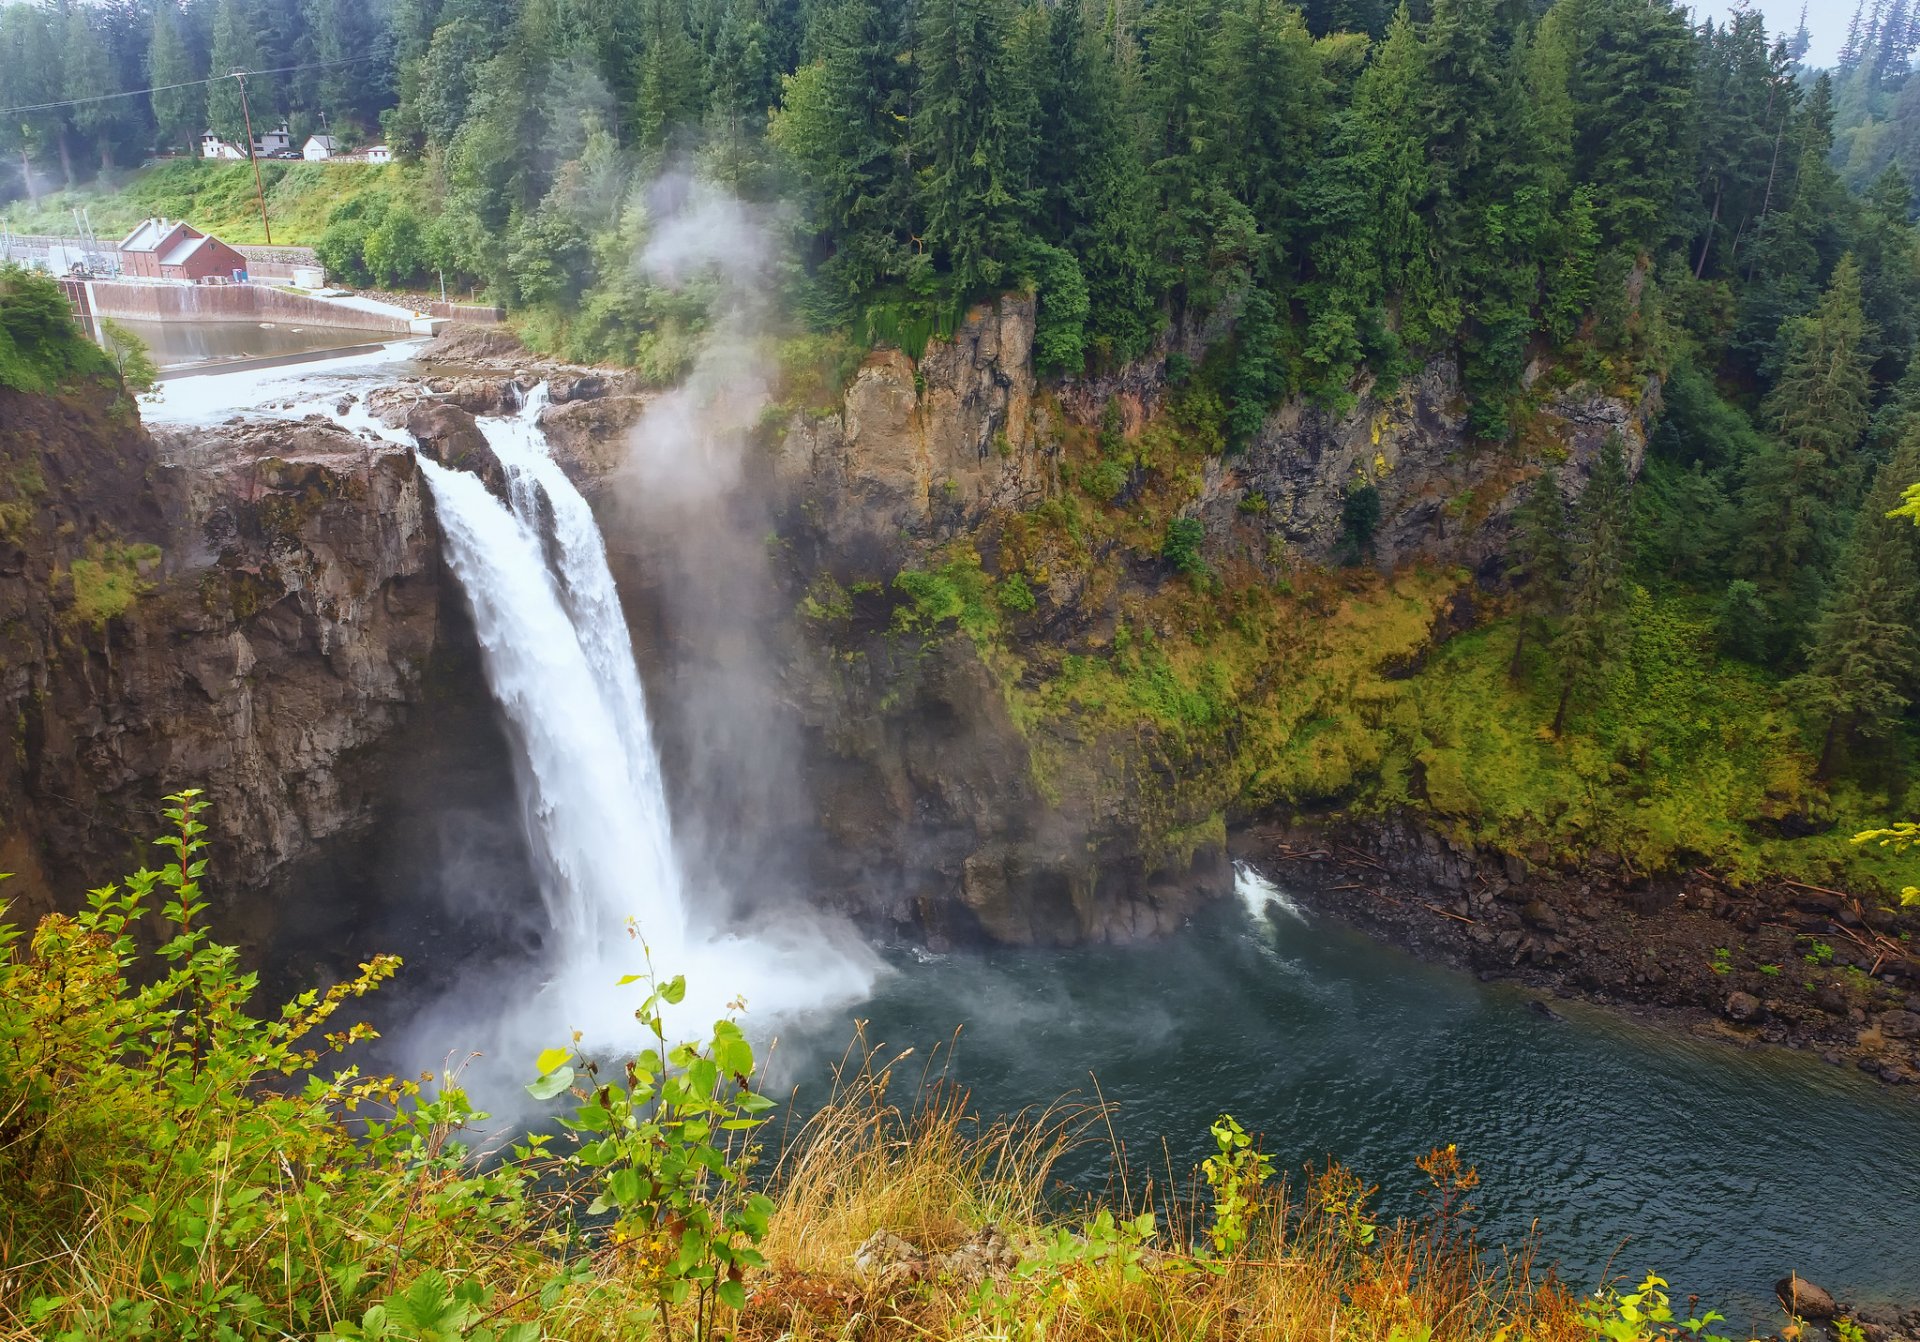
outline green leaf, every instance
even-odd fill
[[[563,1066],[542,1076],[525,1087],[528,1094],[535,1099],[543,1100],[550,1099],[567,1090],[574,1080],[574,1070],[569,1066]]]
[[[722,1282],[717,1286],[715,1294],[720,1303],[735,1311],[743,1310],[747,1304],[744,1286],[738,1281],[728,1280]]]
[[[671,1005],[679,1004],[684,1000],[686,992],[686,983],[684,975],[677,975],[658,989],[660,999]]]

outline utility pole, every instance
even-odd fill
[[[250,115],[245,85],[245,72],[236,70],[230,75],[237,80],[243,106],[243,119],[247,138],[248,154],[256,181],[256,195],[262,220],[266,246],[272,246],[270,224],[264,200],[264,191],[251,128]]]

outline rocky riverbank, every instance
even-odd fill
[[[1649,877],[1598,858],[1577,871],[1531,870],[1523,860],[1457,850],[1431,831],[1409,821],[1348,821],[1326,827],[1265,823],[1235,835],[1235,854],[1258,865],[1302,902],[1422,956],[1464,968],[1484,978],[1515,981],[1554,995],[1584,999],[1746,1047],[1773,1045],[1813,1052],[1833,1065],[1853,1067],[1895,1087],[1920,1083],[1920,911],[1900,912],[1858,897],[1781,879],[1739,887],[1704,871]]]

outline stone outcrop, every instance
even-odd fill
[[[23,877],[13,892],[41,905],[152,859],[145,842],[156,830],[161,795],[199,785],[214,804],[216,854],[229,886],[246,887],[365,821],[377,764],[370,751],[402,718],[435,643],[440,590],[437,538],[411,451],[359,438],[325,421],[257,424],[149,438],[130,409],[105,410],[83,397],[31,398],[0,392],[0,462],[16,492],[0,579],[7,642],[0,696],[15,739],[0,768],[6,864]]]
[[[819,418],[795,414],[788,423],[774,464],[776,478],[803,506],[831,549],[850,552],[903,537],[920,540],[949,536],[977,524],[995,510],[1032,507],[1058,487],[1058,452],[1037,409],[1031,358],[1035,310],[1033,298],[1010,295],[970,311],[950,341],[932,341],[917,365],[901,349],[879,349],[867,358],[846,390],[842,413]]]
[[[1246,450],[1210,473],[1198,509],[1218,536],[1251,517],[1266,534],[1312,560],[1327,560],[1341,541],[1343,508],[1350,491],[1369,485],[1379,492],[1380,516],[1373,543],[1376,562],[1389,569],[1416,558],[1436,559],[1478,570],[1494,567],[1508,536],[1505,520],[1541,470],[1555,471],[1568,499],[1580,494],[1609,435],[1619,434],[1630,473],[1637,473],[1645,450],[1647,414],[1658,405],[1659,383],[1653,377],[1617,395],[1581,385],[1545,394],[1531,420],[1510,446],[1475,442],[1466,431],[1466,406],[1453,357],[1431,361],[1418,374],[1391,388],[1365,381],[1349,410],[1338,414],[1294,400],[1273,411]]]

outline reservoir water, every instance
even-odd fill
[[[1089,1100],[1096,1075],[1135,1174],[1187,1173],[1211,1151],[1207,1125],[1224,1110],[1258,1133],[1282,1170],[1336,1158],[1379,1186],[1384,1210],[1411,1213],[1424,1182],[1413,1161],[1435,1145],[1454,1142],[1482,1174],[1480,1225],[1490,1241],[1518,1242],[1537,1217],[1545,1250],[1572,1288],[1589,1291],[1608,1268],[1635,1281],[1652,1269],[1672,1282],[1676,1302],[1693,1292],[1763,1336],[1783,1323],[1768,1287],[1791,1268],[1856,1303],[1916,1303],[1920,1282],[1920,1102],[1812,1058],[1772,1050],[1752,1052],[1637,1024],[1608,1011],[1555,1002],[1556,1021],[1530,1007],[1527,993],[1419,962],[1319,917],[1223,905],[1163,946],[897,955],[895,969],[858,1008],[819,1015],[783,1041],[801,1109],[820,1102],[827,1059],[838,1059],[858,1018],[887,1049],[938,1050],[983,1115],[1012,1114],[1072,1093]],[[1112,1153],[1102,1131],[1060,1173],[1083,1190],[1107,1186]]]
[[[235,322],[166,322],[126,320],[117,323],[144,342],[154,363],[160,371],[216,365],[246,359],[290,356],[376,343],[397,337],[362,329],[281,323]]]

